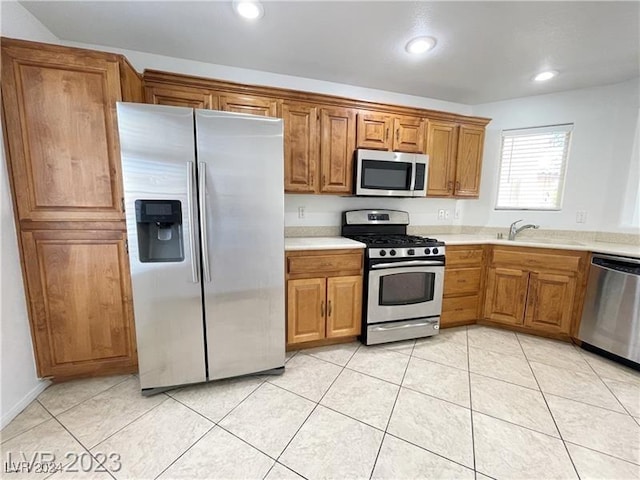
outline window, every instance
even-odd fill
[[[501,164],[496,209],[531,210],[561,210],[565,173],[573,124],[511,130],[504,130],[502,134]]]

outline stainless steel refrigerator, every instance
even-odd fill
[[[281,119],[190,108],[125,103],[117,103],[117,110],[124,188],[124,196],[141,387],[143,394],[152,394],[175,386],[268,371],[283,371],[285,352],[283,131]]]

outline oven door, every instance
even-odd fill
[[[415,155],[402,153],[367,150],[358,150],[356,161],[357,166],[356,177],[356,195],[373,196],[379,196],[412,197],[415,185]]]
[[[393,263],[380,263],[371,265],[368,276],[367,324],[436,316],[441,314],[442,306],[444,267],[440,262],[420,261],[404,261]],[[428,265],[433,262],[440,265]]]

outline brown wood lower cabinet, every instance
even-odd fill
[[[443,307],[441,318],[441,325],[443,328],[474,323],[481,317],[482,293],[484,282],[484,247],[480,245],[466,245],[462,246],[446,246],[447,265],[445,271]]]
[[[524,331],[565,338],[572,334],[579,320],[580,306],[586,278],[587,252],[515,247],[496,247],[492,249],[491,259],[488,268],[484,315],[484,319],[490,323],[508,325]]]
[[[39,376],[60,378],[99,374],[134,372],[137,366],[130,283],[130,277],[125,243],[126,233],[122,231],[60,230],[22,231],[22,241],[33,339]]]
[[[316,345],[324,341],[331,342],[341,338],[352,338],[360,334],[362,305],[362,277],[363,255],[361,250],[325,250],[323,251],[305,251],[287,252],[287,346],[302,344]]]

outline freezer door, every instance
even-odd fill
[[[197,193],[193,109],[126,103],[118,103],[117,108],[124,188],[129,257],[132,277],[133,297],[141,386],[143,390],[206,381],[204,336],[197,222]]]
[[[209,379],[218,379],[258,372],[284,366],[285,344],[284,248],[283,124],[279,119],[196,109],[196,127],[202,243],[204,300]]]

